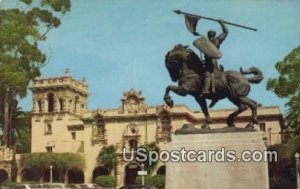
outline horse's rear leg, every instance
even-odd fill
[[[204,113],[206,121],[205,119],[205,122],[203,126],[202,124],[202,129],[210,129],[209,124],[212,123],[212,119],[210,118],[210,114],[209,114],[206,102],[206,100],[202,98],[196,97],[195,98],[196,100],[200,106],[203,113]]]
[[[240,97],[239,100],[240,98],[241,102],[245,104],[251,108],[252,112],[252,118],[251,122],[249,126],[252,127],[253,127],[253,124],[258,124],[257,113],[257,108],[258,104],[253,100],[248,98],[249,97]]]
[[[241,113],[245,111],[248,108],[243,103],[236,99],[228,99],[232,102],[238,107],[238,110],[237,110],[229,115],[227,121],[227,125],[230,127],[235,127],[234,123],[234,119]]]

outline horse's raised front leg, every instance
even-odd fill
[[[206,100],[202,98],[197,97],[195,98],[199,105],[200,105],[201,109],[205,116],[206,122],[205,120],[205,124],[201,127],[204,129],[210,129],[209,124],[212,123],[212,119],[210,117],[207,106]]]
[[[168,85],[170,86],[166,87],[165,95],[164,96],[164,100],[169,107],[173,107],[173,101],[169,95],[170,91],[174,92],[176,94],[181,96],[185,96],[187,95],[187,91],[181,86]]]

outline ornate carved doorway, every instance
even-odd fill
[[[135,184],[135,180],[138,175],[138,171],[142,170],[141,169],[140,166],[135,163],[129,163],[125,168],[125,183],[123,184],[127,185],[131,185]]]

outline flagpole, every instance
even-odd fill
[[[184,12],[183,12],[179,10],[175,10],[173,11],[177,14],[181,14],[196,18],[198,19],[202,18],[208,20],[217,21],[218,23],[219,19],[216,19],[208,17],[197,15]],[[224,21],[222,21],[226,24],[242,28],[251,30],[253,31],[257,31],[257,29],[250,27],[238,24],[232,23],[233,22]]]
[[[136,59],[134,59],[133,64],[133,89],[136,89]]]

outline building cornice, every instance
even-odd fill
[[[101,114],[106,121],[110,121],[139,120],[155,120],[161,116],[161,111],[154,111],[152,110],[159,107],[151,107],[152,111],[148,106],[148,111],[145,113],[129,114],[131,113],[117,113],[118,108],[110,112],[109,110],[103,110]],[[181,106],[177,106],[176,110],[173,109],[167,110],[169,116],[173,119],[185,119],[190,122],[194,124],[201,124],[205,122],[205,118],[202,112],[195,112],[187,111],[190,109],[184,109],[187,107],[183,105],[183,109],[184,110],[180,111]],[[258,114],[258,120],[270,121],[274,120],[275,121],[279,121],[282,129],[284,125],[283,117],[279,110],[279,108],[275,106],[269,107],[259,107],[258,110],[260,114]],[[212,119],[214,123],[223,123],[227,121],[228,115],[237,109],[222,109],[220,110],[213,110],[209,111]],[[251,115],[251,111],[247,109],[247,111],[236,118],[237,121],[242,122],[248,122]],[[83,118],[86,120],[93,119],[93,117],[89,116],[91,117]],[[271,112],[266,112],[267,109]],[[152,113],[146,113],[148,112],[154,112]],[[217,114],[222,114],[221,116]]]

